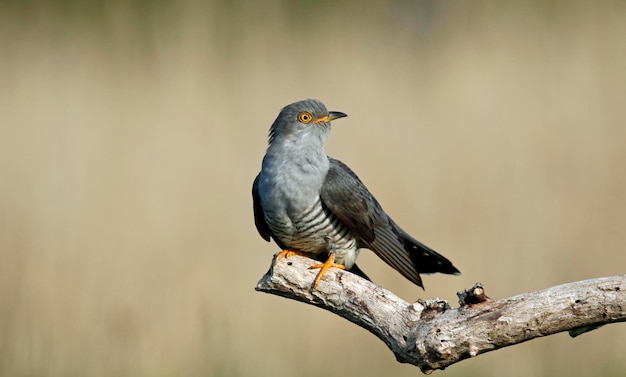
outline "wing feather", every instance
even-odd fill
[[[270,242],[270,237],[273,237],[273,234],[271,230],[265,220],[263,208],[262,206],[258,188],[258,184],[260,172],[255,179],[252,186],[253,208],[255,224],[258,231],[262,238],[269,242]]]
[[[411,256],[404,248],[400,236],[391,220],[385,213],[380,205],[352,170],[341,162],[335,159],[329,158],[330,168],[321,190],[321,199],[324,204],[340,221],[360,238],[360,245],[370,249],[389,265],[415,284],[422,287],[422,282]]]

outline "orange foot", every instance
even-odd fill
[[[308,257],[306,254],[300,251],[294,250],[285,249],[278,253],[276,257],[276,262],[283,258],[288,258],[294,255]]]
[[[334,263],[334,253],[330,253],[328,259],[324,263],[320,264],[316,264],[309,267],[309,269],[314,269],[319,268],[320,270],[317,275],[314,281],[313,285],[313,289],[317,289],[317,287],[322,277],[327,270],[331,267],[339,268],[340,269],[345,270],[345,266],[340,264]]]

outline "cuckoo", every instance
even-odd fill
[[[329,111],[320,100],[308,99],[288,105],[282,109],[269,130],[269,144],[263,160],[261,170],[254,181],[252,189],[255,224],[260,235],[268,242],[273,239],[282,250],[278,255],[278,259],[296,254],[309,256],[321,262],[310,267],[319,270],[312,287],[316,289],[325,272],[332,267],[348,270],[363,277],[368,278],[357,266],[355,262],[361,248],[370,249],[385,262],[413,283],[423,288],[420,273],[435,273],[458,274],[459,272],[448,259],[413,238],[392,220],[354,172],[342,162],[326,155],[325,144],[331,129],[331,121],[348,116],[341,112]]]

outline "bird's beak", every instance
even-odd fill
[[[329,122],[336,119],[344,117],[347,117],[347,114],[341,112],[331,111],[330,111],[328,115],[317,119],[314,123],[316,124],[324,122]]]

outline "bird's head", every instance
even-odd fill
[[[328,111],[326,107],[321,101],[314,99],[307,99],[287,105],[283,108],[269,130],[269,143],[279,142],[294,142],[302,140],[311,139],[311,142],[319,142],[323,145],[330,131],[330,122],[335,119],[348,116],[342,112]]]

